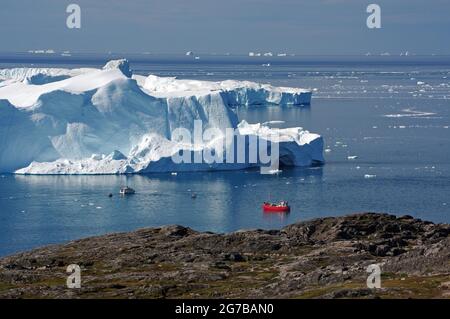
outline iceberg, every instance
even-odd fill
[[[30,84],[45,84],[43,83],[33,83],[33,81],[28,81],[27,79],[35,77],[39,77],[56,78],[58,81],[67,78],[91,71],[96,69],[85,68],[75,69],[49,68],[14,68],[12,69],[0,69],[0,83],[6,84],[8,83],[24,81]]]
[[[164,97],[177,96],[177,97],[194,95],[199,96],[203,96],[212,92],[219,92],[223,97],[226,104],[230,107],[243,106],[251,106],[272,104],[277,105],[309,105],[311,100],[312,92],[306,89],[285,87],[277,87],[267,84],[263,84],[247,81],[228,80],[219,82],[191,80],[180,80],[173,77],[159,77],[151,75],[144,79],[140,76],[138,79],[144,88],[156,96]]]
[[[192,161],[188,163],[178,163],[173,161],[172,157],[179,152],[192,152],[190,159],[198,155],[202,157],[204,152],[214,149],[221,151],[225,160],[227,149],[224,135],[210,142],[199,145],[181,143],[167,139],[158,134],[150,134],[144,135],[141,141],[133,147],[127,156],[118,151],[113,151],[110,155],[94,154],[90,157],[77,160],[70,160],[65,158],[50,162],[33,162],[25,168],[17,170],[16,174],[120,174],[165,172],[169,173],[189,171],[232,170],[266,166],[258,160],[253,162],[249,159],[251,146],[248,137],[264,137],[267,141],[271,141],[271,136],[276,133],[277,138],[276,142],[279,146],[279,161],[281,165],[292,166],[308,166],[323,162],[322,150],[323,142],[319,135],[310,133],[299,128],[275,129],[259,124],[252,124],[242,121],[237,128],[238,136],[245,138],[244,146],[247,156],[243,162],[235,161],[236,154],[231,163],[223,161],[212,163],[205,161],[199,163]],[[236,143],[233,153],[237,154]]]
[[[0,70],[0,172],[22,174],[116,174],[240,169],[262,166],[261,162],[245,161],[241,163],[174,163],[173,154],[190,151],[194,155],[213,149],[227,154],[225,139],[227,129],[234,128],[239,136],[258,136],[273,142],[272,134],[276,133],[281,165],[307,166],[323,162],[323,141],[321,136],[299,128],[276,129],[270,127],[270,123],[260,124],[239,123],[234,108],[241,106],[275,104],[297,105],[310,103],[311,91],[303,89],[277,87],[245,81],[228,81],[214,82],[178,79],[165,77],[134,75],[127,59],[109,61],[102,69],[85,68],[79,69],[21,68]],[[181,127],[191,131],[200,120],[202,124],[201,130],[216,129],[219,133],[215,139],[198,144],[172,139],[173,131]],[[244,147],[249,150],[247,142]]]

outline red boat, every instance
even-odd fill
[[[283,201],[277,204],[276,204],[265,202],[263,203],[262,207],[264,211],[271,212],[288,212],[290,211],[290,207],[288,204],[288,202]]]

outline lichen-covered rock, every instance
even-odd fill
[[[201,298],[279,298],[352,298],[391,297],[402,298],[419,297],[423,298],[450,297],[449,285],[450,279],[450,225],[425,222],[408,216],[398,217],[385,214],[365,213],[338,217],[317,219],[290,225],[281,230],[258,230],[240,231],[227,234],[201,233],[182,226],[170,226],[138,230],[134,232],[111,234],[74,241],[63,245],[54,245],[0,259],[0,298],[32,297],[37,298],[83,298],[102,297],[175,298],[180,297]],[[66,288],[66,267],[71,264],[78,264],[82,270],[82,288],[75,290]],[[367,289],[367,265],[378,263],[382,271],[382,289]]]

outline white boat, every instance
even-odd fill
[[[135,190],[127,186],[126,187],[122,187],[120,190],[120,194],[122,195],[126,195],[135,194]]]

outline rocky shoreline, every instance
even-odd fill
[[[0,298],[450,298],[450,224],[435,224],[406,216],[398,217],[386,214],[363,213],[338,217],[322,218],[290,225],[280,230],[249,230],[223,234],[196,231],[180,226],[172,226],[143,229],[132,232],[111,234],[74,241],[66,244],[49,246],[18,254],[0,259]],[[66,287],[67,267],[70,263],[81,266],[81,289],[70,289]],[[377,263],[381,268],[381,289],[367,289],[367,266]]]

